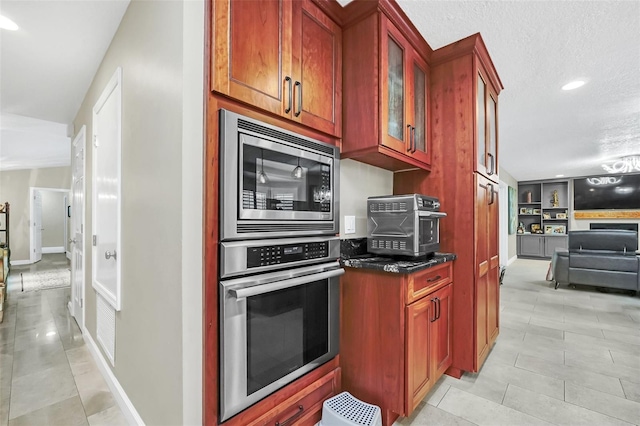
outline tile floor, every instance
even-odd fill
[[[38,425],[125,425],[125,420],[83,340],[82,335],[74,319],[70,316],[67,306],[70,295],[70,287],[22,293],[20,289],[20,272],[65,268],[70,267],[64,254],[45,254],[41,262],[31,265],[12,267],[8,280],[8,299],[5,305],[5,317],[0,326],[0,426]]]
[[[591,287],[570,288],[562,285],[557,291],[545,278],[549,261],[519,259],[508,267],[501,290],[501,329],[497,342],[478,374],[464,374],[460,380],[444,375],[410,418],[399,419],[398,425],[571,425],[619,425],[640,424],[640,297],[617,293],[601,293]]]
[[[544,280],[549,262],[519,259],[509,266],[501,290],[501,331],[498,340],[479,374],[466,374],[459,380],[444,376],[410,418],[400,419],[397,425],[528,425],[532,424],[581,425],[624,425],[640,423],[640,298],[621,294],[605,294],[586,287],[553,289],[552,285]],[[0,425],[61,425],[100,424],[123,425],[125,421],[96,366],[67,307],[70,289],[47,290],[22,294],[9,284],[10,293],[4,322],[0,326]],[[16,274],[20,268],[13,268],[11,274]]]

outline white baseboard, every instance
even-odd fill
[[[517,255],[512,257],[508,260],[507,265],[507,266],[514,262],[516,259],[517,261]]]
[[[83,337],[97,365],[126,419],[128,424],[133,425],[144,425],[144,423],[131,401],[128,397],[110,368],[95,342],[85,327],[83,327]]]
[[[42,252],[43,254],[58,253],[65,253],[65,247],[61,246],[57,247],[42,247]]]
[[[10,265],[14,266],[18,266],[23,265],[32,264],[31,260],[11,260],[10,263]]]

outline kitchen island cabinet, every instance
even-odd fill
[[[451,363],[452,290],[453,286],[451,261],[410,274],[385,272],[377,270],[347,267],[342,280],[341,349],[342,384],[344,389],[360,399],[379,406],[382,410],[383,426],[391,425],[398,416],[409,416]]]
[[[241,1],[222,0],[213,2],[213,15],[212,90],[274,114],[340,138],[342,129],[341,114],[342,72],[342,29],[312,0],[277,0]]]
[[[344,129],[342,148],[342,158],[350,158],[390,170],[398,170],[418,167],[429,171],[431,160],[431,150],[429,144],[428,110],[429,92],[429,70],[427,62],[431,49],[395,2],[385,0],[367,1],[356,0],[345,7],[345,23],[343,32],[344,52],[344,97],[343,101]]]

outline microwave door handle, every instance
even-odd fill
[[[271,292],[296,286],[306,283],[335,277],[339,276],[344,274],[345,270],[341,268],[334,270],[284,280],[268,284],[258,285],[245,288],[229,290],[230,294],[236,298],[241,299]]]

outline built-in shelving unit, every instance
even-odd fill
[[[521,182],[518,187],[518,236],[517,253],[519,257],[551,257],[556,248],[566,248],[568,244],[567,234],[569,230],[569,182],[565,180],[555,180],[553,181],[537,181]]]

